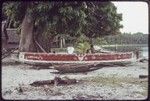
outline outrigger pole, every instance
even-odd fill
[[[35,39],[35,42],[38,46],[43,52],[47,53],[37,41]]]

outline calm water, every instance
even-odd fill
[[[142,47],[142,56],[148,58],[148,52],[149,54],[148,50],[148,47]]]
[[[147,47],[143,46],[120,46],[116,48],[114,47],[106,47],[104,48],[108,50],[115,51],[124,52],[133,51],[133,52],[138,49],[139,51],[140,49],[141,55],[142,56],[148,58],[148,52],[149,54],[148,49],[148,45]]]

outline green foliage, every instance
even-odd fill
[[[89,42],[89,38],[84,35],[79,36],[81,37],[77,37],[76,43],[80,43]]]
[[[78,35],[82,34],[82,32],[89,37],[89,36],[94,37],[101,35],[114,34],[122,27],[119,23],[122,19],[122,18],[121,14],[117,14],[116,9],[116,7],[110,2],[97,2],[99,1],[90,2],[86,1],[88,2],[30,2],[26,3],[22,2],[7,2],[3,4],[3,11],[6,16],[11,17],[14,21],[18,21],[21,22],[23,17],[24,16],[26,12],[33,16],[34,17],[35,23],[36,26],[45,27],[46,27],[45,30],[49,30],[50,27],[55,26],[54,30],[55,29],[57,33],[65,33],[73,35]]]
[[[88,42],[84,42],[82,43],[78,43],[75,49],[77,53],[81,53],[82,54],[86,53],[89,48],[90,50],[90,44]]]
[[[87,16],[86,21],[87,19],[87,24],[88,25],[84,26],[84,32],[86,36],[87,34],[87,36],[92,38],[99,37],[107,35],[116,34],[120,34],[119,29],[123,27],[124,26],[120,25],[120,21],[122,20],[122,15],[117,13],[116,10],[116,8],[113,3],[109,2],[100,2],[97,1],[93,2],[87,2],[88,7],[87,12]]]
[[[36,32],[35,36],[36,35],[40,34],[44,34],[45,38],[48,38],[45,40],[49,40],[49,37],[53,37],[58,34],[61,35],[65,34],[74,37],[78,37],[82,35],[82,34],[88,36],[86,37],[91,38],[100,37],[106,35],[116,34],[120,33],[119,30],[123,26],[119,24],[122,19],[122,15],[116,12],[116,8],[113,3],[109,2],[101,2],[95,1],[91,2],[91,1],[80,2],[76,1],[70,2],[61,2],[63,1],[55,2],[49,2],[33,1],[31,2],[7,2],[3,3],[3,8],[2,10],[3,18],[5,18],[13,20],[13,27],[18,28],[21,24],[26,13],[27,14],[32,17],[32,19],[34,23],[34,33]],[[84,44],[88,46],[87,44],[88,42],[89,41],[85,42],[76,42],[79,43],[83,43],[78,46],[82,46],[82,44]],[[102,41],[104,42],[99,42],[101,43],[106,42]]]
[[[93,43],[96,45],[106,45],[107,43],[107,41],[103,38],[99,38],[99,37],[95,39]]]
[[[18,27],[21,23],[24,17],[25,13],[26,9],[25,11],[26,7],[26,4],[22,2],[5,2],[5,4],[4,2],[2,6],[4,6],[2,8],[3,18],[10,20],[13,20],[14,24],[14,27]]]
[[[87,50],[91,48],[90,47],[89,40],[86,36],[82,35],[78,38],[77,39],[75,45],[75,49],[77,52],[78,53],[82,53],[82,54],[86,53]]]
[[[104,37],[104,38],[107,42],[109,44],[148,44],[148,34],[144,34],[140,32],[138,32],[133,34],[129,33],[125,33],[118,35],[112,36],[112,35]]]

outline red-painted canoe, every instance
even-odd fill
[[[35,65],[52,65],[54,69],[58,70],[60,72],[83,72],[91,70],[94,70],[100,68],[100,66],[106,65],[117,64],[126,64],[131,63],[136,60],[135,59],[132,52],[118,53],[113,52],[99,53],[77,55],[77,54],[59,53],[42,53],[24,52],[20,52],[18,58],[12,58],[15,59],[17,61],[24,63]]]
[[[20,52],[19,55],[19,60],[20,62],[33,64],[34,63],[49,64],[53,63],[60,64],[65,63],[69,64],[67,63],[82,64],[87,64],[85,63],[89,64],[98,63],[96,64],[100,63],[104,63],[121,62],[132,62],[134,60],[133,55],[133,53],[132,52],[128,52],[122,53],[124,52],[117,53],[113,52],[107,53],[99,53],[79,55],[75,54],[59,53],[41,53],[25,52]]]

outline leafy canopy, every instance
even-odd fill
[[[88,1],[80,2],[82,1],[62,2],[63,1],[55,2],[49,2],[34,1],[30,2],[7,2],[3,3],[3,8],[2,10],[3,18],[12,19],[13,21],[14,27],[19,27],[21,24],[26,13],[33,17],[35,31],[39,33],[39,34],[43,33],[47,35],[67,34],[68,35],[77,37],[83,34],[90,38],[100,37],[106,35],[116,34],[120,33],[118,30],[124,26],[120,25],[120,21],[122,20],[122,15],[117,13],[117,9],[114,5],[114,4],[110,2]]]

